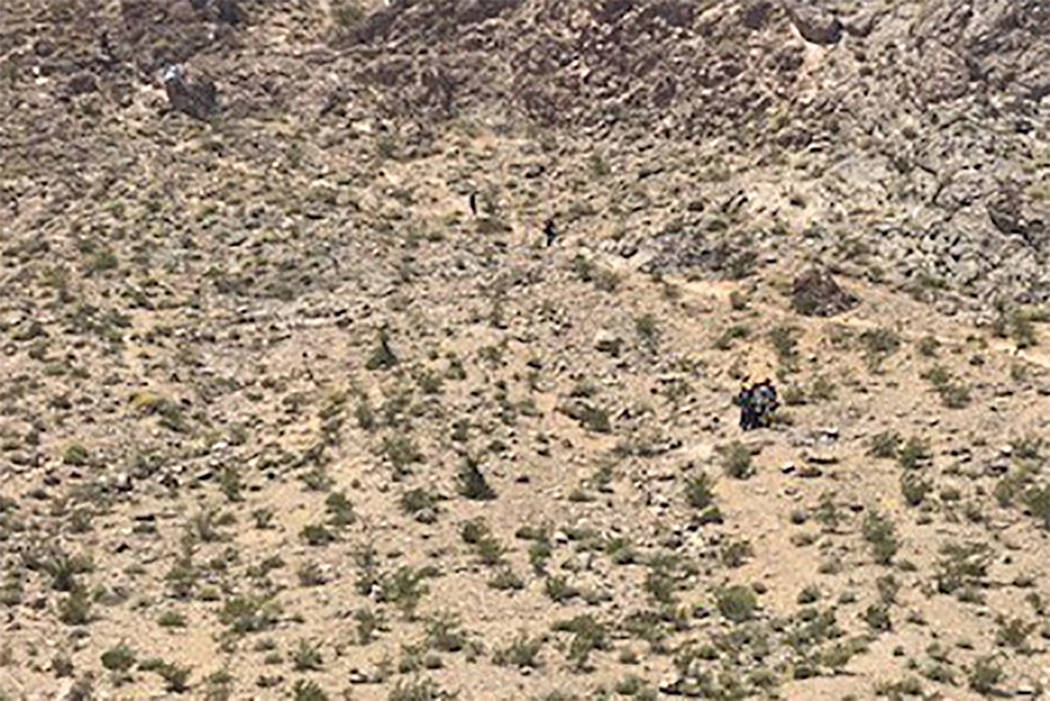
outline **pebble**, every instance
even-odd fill
[[[119,491],[124,492],[131,491],[132,487],[132,481],[129,474],[126,472],[119,472],[115,479],[115,488]]]

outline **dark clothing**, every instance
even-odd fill
[[[736,398],[736,402],[740,408],[740,428],[745,431],[750,430],[756,427],[756,417],[754,409],[755,401],[754,393],[752,389],[744,388]]]
[[[768,380],[749,387],[744,387],[736,398],[736,402],[740,407],[740,426],[742,430],[747,431],[762,427],[768,427],[771,422],[771,415],[779,406],[776,390]]]
[[[555,224],[553,219],[548,219],[545,224],[544,231],[546,238],[546,244],[548,248],[553,244],[558,234]]]

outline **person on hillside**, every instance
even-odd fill
[[[780,405],[775,387],[768,378],[760,382],[748,386],[746,380],[734,401],[740,408],[740,426],[742,430],[747,431],[762,427],[768,427],[771,423],[771,416]]]
[[[740,420],[739,425],[742,430],[747,431],[755,427],[755,400],[753,388],[747,386],[746,381],[741,387],[739,394],[735,397],[735,402],[740,408]]]
[[[755,412],[756,422],[758,426],[768,427],[771,422],[771,417],[773,413],[779,406],[778,396],[775,388],[771,381],[767,378],[753,387],[753,391],[755,399]]]
[[[546,246],[548,247],[552,246],[558,235],[557,229],[553,218],[549,218],[545,223],[544,232],[546,239]]]

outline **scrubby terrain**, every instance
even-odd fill
[[[858,1],[678,0],[6,0],[0,12],[0,699],[281,698],[320,700],[817,699],[1039,697],[1050,680],[1050,586],[1046,583],[1050,511],[1050,266],[1050,8],[1041,0]],[[784,404],[771,428],[741,433],[732,399],[744,380],[774,377]],[[214,85],[218,103],[203,119],[171,105],[162,76],[177,63],[191,85]]]

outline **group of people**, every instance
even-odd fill
[[[780,406],[776,390],[769,378],[749,386],[745,383],[736,399],[736,403],[740,408],[740,426],[742,430],[746,431],[769,426],[773,412]]]
[[[543,230],[547,247],[551,247],[555,242],[558,236],[558,231],[553,216],[545,221]],[[478,209],[477,192],[472,191],[469,195],[468,199],[468,203],[471,211],[474,216],[478,216]]]

